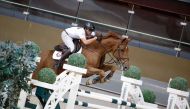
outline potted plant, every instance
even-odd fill
[[[82,74],[86,74],[87,70],[88,69],[85,69],[87,63],[86,59],[84,55],[79,53],[75,53],[73,54],[72,54],[69,56],[67,64],[64,64],[63,68],[68,70],[71,71],[75,72],[76,73]]]
[[[145,105],[156,108],[159,106],[156,104],[155,105],[156,96],[154,92],[148,89],[144,89],[142,92],[143,97],[144,101],[144,105]]]
[[[32,73],[36,68],[37,65],[35,60],[38,55],[40,51],[39,46],[33,42],[31,41],[27,41],[25,42],[21,45],[17,45],[17,44],[10,41],[6,41],[4,42],[0,42],[0,99],[0,108],[9,108],[9,109],[13,108],[17,108],[17,104],[19,96],[21,90],[23,90],[27,92],[30,92],[31,90],[30,86],[28,84],[28,75]]]
[[[142,81],[140,80],[141,78],[141,70],[136,66],[131,65],[128,70],[123,72],[123,76],[122,74],[121,79],[123,82],[127,82],[138,85],[142,85]]]
[[[187,91],[188,89],[188,84],[186,79],[181,77],[176,77],[172,79],[170,79],[169,84],[167,90],[168,93],[169,91],[169,94],[167,108],[170,108],[172,106],[177,106],[177,108],[183,107],[185,109],[189,109],[189,105],[188,102],[187,97],[189,97],[189,92]]]
[[[53,84],[54,83],[56,79],[56,75],[54,71],[50,68],[44,68],[40,70],[38,74],[38,80],[42,82],[47,82],[45,83]]]
[[[169,87],[167,88],[167,92],[182,96],[187,97],[189,96],[188,87],[188,83],[186,79],[181,77],[176,77],[172,79],[171,79],[169,83]]]
[[[68,59],[68,64],[74,66],[82,68],[84,68],[86,65],[87,64],[86,59],[84,55],[79,53],[75,53],[71,55],[70,55]]]
[[[154,104],[156,99],[156,96],[154,92],[150,90],[146,89],[142,91],[144,99],[145,102],[152,103]]]

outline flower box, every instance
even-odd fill
[[[185,97],[189,97],[189,92],[179,90],[172,88],[168,87],[167,90],[168,93],[176,94],[177,95]]]
[[[123,76],[121,76],[121,81],[130,83],[141,86],[142,84],[142,80],[139,80],[127,77]]]

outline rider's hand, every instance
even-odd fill
[[[93,37],[95,36],[90,36],[92,35],[88,36],[87,35],[87,39],[95,38]]]
[[[97,40],[99,43],[102,39],[102,37],[101,36],[97,36]]]

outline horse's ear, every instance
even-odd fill
[[[130,38],[128,38],[128,42],[129,42],[133,39]]]
[[[133,39],[130,38],[128,38],[130,37],[126,35],[122,35],[122,38],[127,39],[128,43],[129,42]],[[124,41],[124,40],[123,39],[123,41]]]

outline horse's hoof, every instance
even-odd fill
[[[111,77],[106,77],[104,80],[107,82],[111,80]]]
[[[93,82],[91,79],[86,81],[86,85],[90,85],[94,83]]]
[[[98,83],[103,83],[104,82],[104,78],[102,82],[99,78],[100,77],[97,77],[93,79],[88,79],[86,83],[86,85],[90,85]]]
[[[106,82],[105,79],[103,79],[99,81],[101,82],[99,83],[103,83]]]
[[[105,82],[109,82],[111,80],[106,78],[104,80]]]

